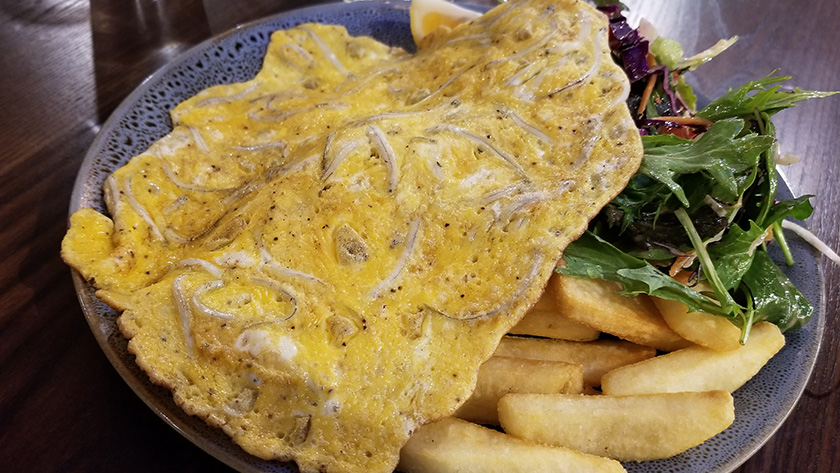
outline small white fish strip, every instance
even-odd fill
[[[373,288],[370,294],[372,298],[377,298],[398,279],[407,263],[409,258],[414,252],[419,238],[421,223],[419,218],[412,221],[410,225],[403,250],[398,260],[387,277],[380,282],[377,286]]]

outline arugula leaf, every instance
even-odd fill
[[[772,145],[774,138],[750,133],[740,136],[744,126],[744,121],[739,119],[727,119],[715,123],[697,140],[685,140],[674,137],[665,138],[666,135],[642,136],[646,154],[638,171],[666,185],[685,207],[691,206],[685,192],[677,180],[680,175],[702,172],[710,177],[720,192],[716,197],[723,201],[733,203],[738,200],[742,191],[736,180],[736,175],[756,167],[760,154]]]
[[[709,245],[708,252],[723,286],[728,290],[734,289],[739,284],[741,279],[751,266],[756,248],[756,242],[765,234],[765,229],[750,221],[750,226],[747,231],[734,224],[719,242]]]
[[[773,205],[761,224],[766,227],[787,218],[794,218],[799,220],[803,220],[809,217],[813,212],[813,208],[810,202],[811,195],[805,195],[794,199],[781,201]]]
[[[763,153],[763,158],[758,167],[756,174],[761,174],[754,189],[748,193],[745,205],[745,214],[754,215],[753,219],[762,226],[767,214],[772,206],[778,189],[778,172],[776,168],[775,157],[778,146],[776,139],[775,127],[767,113],[756,113],[755,121],[761,134],[773,137],[774,142],[770,149]]]
[[[808,321],[813,312],[813,308],[805,298],[794,286],[764,251],[757,251],[750,269],[745,274],[742,281],[750,292],[754,303],[754,312],[753,317],[756,322],[765,320],[775,324],[784,332],[801,327]]]
[[[810,195],[806,195],[795,199],[778,202],[771,208],[764,219],[764,224],[768,226],[773,224],[773,234],[784,256],[786,264],[790,266],[794,265],[794,259],[781,226],[782,221],[789,217],[804,220],[812,214],[813,210],[810,201]]]
[[[642,135],[644,149],[645,148],[646,153],[649,150],[654,150],[662,147],[683,145],[692,143],[693,140],[682,138],[672,134],[659,134],[657,135]]]
[[[791,76],[774,76],[775,71],[762,79],[749,82],[738,88],[729,90],[726,94],[715,100],[698,112],[697,116],[714,121],[733,117],[748,118],[753,117],[756,112],[765,113],[769,116],[787,108],[793,107],[796,103],[810,99],[827,97],[838,92],[804,91],[798,88],[791,91],[782,90],[780,85],[773,85],[789,80]]]
[[[705,245],[684,208],[680,208],[675,211],[676,216],[684,227],[691,242],[704,273],[706,279],[712,287],[720,303],[722,309],[728,312],[733,311],[738,312],[736,309],[736,304],[728,290],[723,284],[719,276],[714,264],[709,255]]]
[[[638,174],[633,177],[625,188],[611,203],[620,208],[623,214],[621,228],[619,233],[623,233],[631,222],[641,219],[643,210],[650,205],[660,203],[666,202],[672,194],[670,190],[665,185],[642,174]]]
[[[623,287],[621,294],[634,297],[639,294],[647,294],[664,299],[682,302],[691,310],[710,313],[721,316],[730,317],[730,314],[714,302],[660,271],[646,261],[631,256],[590,232],[586,232],[577,240],[568,245],[564,253],[565,267],[558,269],[559,273],[573,277],[602,279],[621,283]]]

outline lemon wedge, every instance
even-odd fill
[[[409,9],[410,17],[410,24],[411,32],[416,45],[420,46],[423,38],[440,27],[453,28],[461,23],[481,16],[481,13],[461,7],[445,0],[413,0]]]

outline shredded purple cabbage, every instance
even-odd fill
[[[650,71],[646,60],[649,50],[649,42],[643,39],[636,29],[632,28],[627,22],[626,18],[622,15],[620,7],[616,5],[599,7],[599,10],[605,13],[609,19],[609,40],[611,50],[618,55],[620,62],[630,81],[634,82],[649,75]]]
[[[622,13],[620,5],[608,5],[597,8],[609,18],[609,44],[617,63],[622,67],[631,83],[636,83],[655,74],[662,74],[662,80],[656,82],[661,85],[661,90],[668,98],[668,104],[670,110],[663,108],[659,112],[671,115],[678,115],[689,108],[685,104],[673,90],[671,84],[671,72],[665,65],[649,66],[647,60],[649,49],[649,42],[642,37],[637,30],[631,27]],[[647,120],[643,117],[636,117],[637,126],[643,134],[647,134],[663,125],[667,126],[673,129],[681,129],[686,127],[678,123]],[[631,103],[634,98],[637,102],[643,96],[644,84],[633,85],[631,93]]]

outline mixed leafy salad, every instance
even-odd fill
[[[789,265],[794,263],[780,226],[784,218],[805,219],[813,212],[808,195],[790,200],[777,201],[778,175],[776,169],[778,146],[771,116],[806,99],[825,97],[833,93],[783,88],[789,77],[772,74],[734,89],[696,111],[696,97],[683,76],[729,47],[737,38],[725,40],[694,56],[685,59],[680,44],[660,36],[651,42],[628,24],[619,3],[604,1],[595,3],[610,18],[610,46],[617,63],[624,68],[632,86],[628,104],[642,136],[645,153],[641,167],[624,191],[605,207],[592,222],[588,231],[565,250],[565,266],[557,271],[575,277],[597,278],[621,283],[625,295],[647,294],[684,303],[691,311],[706,312],[731,319],[741,330],[744,343],[754,322],[766,320],[786,331],[802,326],[812,314],[812,307],[767,254],[767,245],[772,239],[780,247]]]

